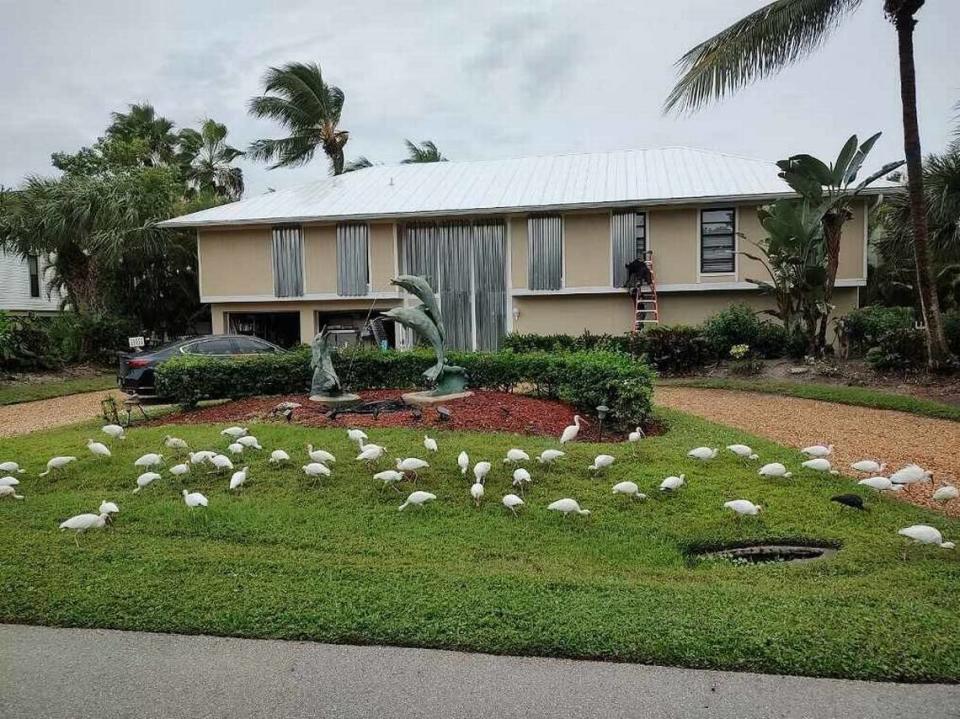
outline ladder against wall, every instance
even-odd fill
[[[641,282],[630,291],[634,302],[634,313],[633,334],[641,331],[645,325],[659,325],[659,310],[652,251],[646,251],[646,262],[650,272],[649,282]]]

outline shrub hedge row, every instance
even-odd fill
[[[623,426],[642,424],[650,414],[654,373],[646,363],[636,361],[621,353],[599,351],[543,352],[450,353],[449,361],[466,369],[470,386],[508,391],[520,385],[541,396],[563,400],[583,411],[592,413],[600,404],[608,405],[615,422]],[[158,392],[166,398],[187,405],[206,399],[228,398],[233,399],[257,395],[304,393],[309,388],[311,375],[309,348],[302,348],[289,353],[241,358],[230,360],[202,357],[178,357],[161,364],[156,374]],[[434,362],[433,353],[421,350],[399,352],[349,348],[334,355],[334,364],[344,386],[352,390],[387,388],[414,388],[423,386],[422,372]]]

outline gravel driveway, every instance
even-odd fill
[[[855,474],[848,466],[859,459],[872,459],[887,463],[887,474],[907,463],[914,462],[934,473],[934,487],[960,479],[960,422],[922,417],[906,413],[767,394],[725,390],[672,387],[657,387],[654,400],[661,405],[683,411],[777,441],[785,446],[798,448],[815,444],[836,445],[831,460],[840,472]],[[896,495],[913,503],[938,509],[951,516],[960,516],[960,499],[943,506],[930,500],[931,484],[917,484]]]
[[[101,415],[101,400],[108,396],[114,396],[121,407],[124,395],[117,390],[102,390],[12,405],[0,406],[0,437],[7,437],[29,433],[34,431],[53,428],[88,420]]]

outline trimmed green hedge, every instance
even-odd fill
[[[650,414],[654,373],[648,365],[620,353],[600,351],[559,353],[502,351],[497,353],[450,353],[449,361],[466,369],[470,386],[508,391],[519,385],[528,387],[538,395],[568,402],[584,412],[593,412],[601,403],[609,406],[616,423],[626,426],[643,423]],[[174,358],[162,364],[155,373],[159,395],[188,406],[204,399],[237,398],[259,395],[304,393],[308,390],[311,376],[309,349],[303,348],[289,353],[248,357],[231,360],[191,356]],[[383,352],[378,350],[352,349],[334,354],[334,364],[344,386],[354,390],[385,388],[414,388],[423,386],[422,372],[435,362],[433,354],[427,351]]]

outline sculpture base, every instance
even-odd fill
[[[473,392],[467,391],[443,394],[435,394],[435,390],[427,390],[429,391],[414,392],[406,393],[402,395],[403,402],[412,406],[430,406],[472,396]]]
[[[310,401],[320,404],[327,407],[336,408],[341,408],[350,407],[360,403],[361,399],[358,394],[348,393],[343,393],[338,395],[313,395],[309,397]]]

